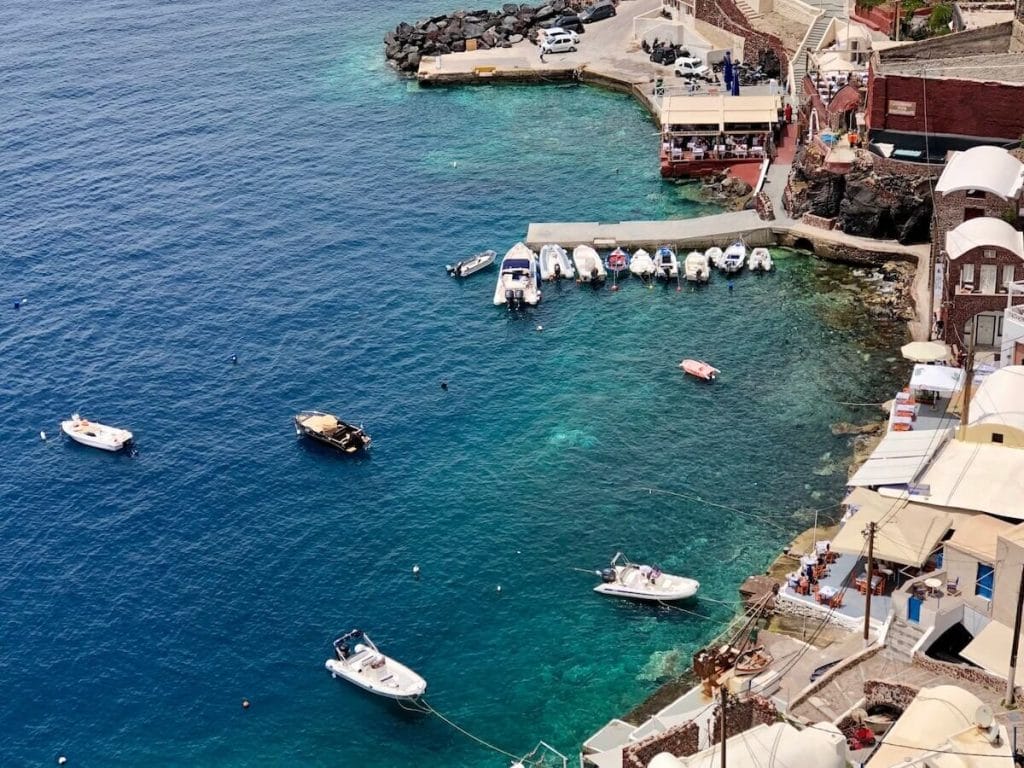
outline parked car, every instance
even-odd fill
[[[614,4],[608,0],[603,0],[590,6],[589,6],[579,13],[579,18],[584,24],[590,23],[612,17],[616,15],[616,10]]]
[[[537,42],[539,46],[547,40],[560,36],[567,36],[571,38],[575,44],[579,44],[580,40],[579,35],[575,32],[559,27],[543,29],[538,30],[538,37]]]
[[[689,78],[696,77],[706,77],[710,72],[710,68],[699,59],[690,57],[692,58],[680,58],[675,61],[674,71],[676,76]]]
[[[577,50],[579,43],[579,37],[574,33],[565,32],[560,34],[547,36],[546,35],[540,45],[541,54],[573,52]]]
[[[543,27],[550,29],[558,28],[582,34],[585,30],[583,23],[578,15],[574,14],[561,15],[550,22],[546,22]]]

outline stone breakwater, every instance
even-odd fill
[[[403,22],[384,37],[386,59],[403,72],[415,73],[423,57],[465,51],[473,46],[480,51],[499,47],[506,48],[528,37],[535,37],[537,29],[564,13],[574,13],[585,5],[584,0],[553,0],[540,6],[506,3],[498,10],[459,11],[410,23]]]

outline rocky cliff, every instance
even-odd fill
[[[836,228],[849,234],[879,239],[895,239],[904,244],[929,243],[932,208],[929,181],[925,175],[884,173],[876,169],[870,153],[860,151],[847,174],[834,173],[824,166],[824,151],[815,143],[801,149],[794,161],[786,196],[787,209],[795,219],[806,213],[834,220]]]
[[[385,57],[402,72],[416,72],[422,57],[466,51],[468,40],[474,40],[478,50],[509,46],[535,34],[538,28],[563,13],[573,13],[585,5],[584,0],[551,0],[551,2],[536,6],[525,4],[506,3],[498,10],[457,11],[451,14],[424,19],[411,24],[403,22],[384,37]]]

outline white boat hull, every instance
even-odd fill
[[[746,265],[750,271],[760,271],[767,272],[772,270],[773,266],[773,261],[770,252],[765,248],[760,247],[752,249]]]
[[[605,265],[595,250],[589,246],[580,245],[573,249],[573,257],[579,281],[585,283],[594,283],[606,280],[607,276]]]
[[[633,275],[643,278],[648,278],[654,275],[656,270],[654,261],[646,251],[641,249],[636,251],[633,255],[629,265],[629,270]]]
[[[637,566],[614,566],[616,573],[616,581],[603,583],[595,587],[594,591],[606,595],[647,601],[666,602],[685,600],[695,596],[700,585],[696,580],[662,573],[653,582],[639,572]]]
[[[722,249],[717,247],[709,247],[703,254],[708,258],[710,263],[716,268],[718,268],[723,255]]]
[[[722,257],[719,262],[719,266],[725,273],[735,273],[741,271],[745,264],[747,259],[747,247],[741,242],[735,242],[728,247],[724,252]]]
[[[70,419],[61,422],[61,429],[63,433],[76,442],[86,446],[112,452],[123,450],[134,437],[130,431],[79,418],[77,414]]]
[[[541,280],[551,281],[562,279],[572,279],[575,275],[571,261],[565,249],[557,245],[544,245],[540,251],[539,262]]]
[[[539,276],[537,254],[521,243],[517,243],[507,253],[502,262],[493,299],[495,306],[508,306],[513,307],[523,305],[536,306],[541,298],[541,291],[538,284]]]
[[[372,694],[395,700],[405,700],[414,699],[422,695],[426,689],[426,681],[419,675],[401,663],[380,654],[384,665],[374,668],[371,664],[372,654],[366,650],[358,651],[351,659],[344,661],[334,658],[326,660],[325,667],[333,677],[343,679]]]
[[[692,252],[686,258],[684,262],[684,275],[687,282],[705,283],[709,281],[711,269],[708,257],[701,253],[697,252]]]

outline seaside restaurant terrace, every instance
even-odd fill
[[[778,94],[742,96],[720,95],[701,96],[671,95],[664,98],[660,119],[662,128],[661,161],[661,175],[666,178],[683,178],[723,171],[731,166],[742,163],[759,163],[766,157],[774,156],[782,124],[782,100]]]
[[[843,500],[848,511],[844,524],[833,540],[815,542],[815,551],[802,556],[797,570],[789,575],[779,594],[784,599],[816,606],[822,613],[830,612],[835,620],[853,627],[861,625],[865,612],[867,590],[872,591],[871,619],[883,623],[892,605],[892,595],[905,583],[940,567],[943,542],[954,525],[954,517],[923,505],[887,497],[863,488],[856,488]],[[867,528],[872,521],[876,524],[873,573],[867,574]]]

